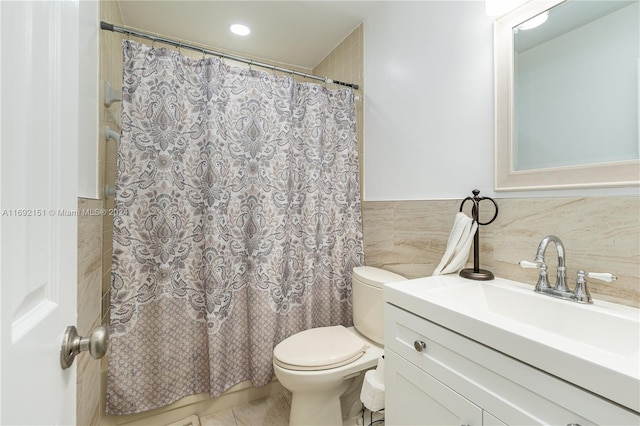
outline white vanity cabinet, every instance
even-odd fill
[[[386,302],[385,307],[385,365],[386,399],[385,415],[386,425],[526,425],[533,424],[556,425],[578,424],[584,426],[593,424],[614,425],[640,425],[638,414],[524,363],[428,320]]]
[[[472,425],[483,424],[482,409],[401,357],[390,349],[385,355],[386,374],[390,374],[391,380],[386,381],[386,423],[392,425]],[[395,407],[391,411],[390,407]]]

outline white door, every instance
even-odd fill
[[[78,50],[78,2],[65,0],[40,2],[0,1],[0,242],[0,324],[1,328],[0,359],[0,424],[76,424],[76,368],[62,369],[60,365],[59,349],[66,326],[76,324],[77,255],[77,224],[75,214],[77,208]]]

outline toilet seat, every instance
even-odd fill
[[[306,330],[293,335],[278,344],[274,349],[274,363],[283,368],[302,371],[314,370],[323,370],[335,368],[352,363],[363,355],[368,347],[367,343],[343,326],[333,326],[331,327],[322,327]]]

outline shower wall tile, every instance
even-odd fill
[[[110,264],[112,216],[107,215],[78,216],[78,259],[77,324],[80,335],[86,335],[93,328],[104,321],[105,299],[109,287],[105,285],[105,261]],[[104,368],[104,362],[97,361],[84,354],[77,357],[77,405],[76,414],[77,424],[88,425],[96,425],[101,423],[103,416],[101,408],[103,396],[103,382],[101,372]],[[112,58],[121,58],[120,45],[121,36],[114,33],[100,32],[100,81],[109,81],[112,87],[119,89],[121,84],[121,62]],[[100,186],[107,184],[112,185],[115,174],[115,140],[106,141],[104,137],[99,137],[99,148]],[[115,102],[109,109],[100,104],[100,116],[99,131],[105,125],[118,132],[120,104]],[[122,26],[118,2],[113,1],[100,1],[100,19]],[[89,209],[96,210],[113,208],[113,197],[109,200],[96,200],[78,199],[78,211]],[[102,83],[100,85],[100,99],[104,98]]]
[[[102,246],[102,217],[98,215],[79,215],[77,224],[78,228],[78,255],[77,274],[78,278],[77,293],[77,318],[76,325],[80,335],[85,336],[100,322],[101,304]],[[77,380],[77,401],[76,418],[78,424],[98,424],[99,420],[100,390],[100,364],[85,353],[76,358]],[[92,200],[80,198],[78,202],[78,212],[101,209],[103,205],[102,200]]]
[[[78,310],[77,315],[77,327],[81,336],[89,332],[94,323],[100,310],[100,285],[102,266],[102,260],[101,256],[102,242],[101,236],[102,230],[102,218],[97,215],[78,215],[78,278],[77,301]],[[78,199],[78,212],[102,208],[101,200]]]
[[[108,82],[116,90],[121,90],[122,80],[122,52],[121,45],[124,35],[112,32],[102,31],[100,35],[100,80]],[[103,217],[102,240],[101,295],[99,300],[101,304],[101,320],[108,324],[109,293],[110,289],[113,227],[113,218],[112,211],[114,207],[114,196],[105,197],[104,208],[107,213]],[[117,146],[116,141],[112,140],[105,141],[103,137],[104,146],[102,151],[104,155],[104,183],[113,189],[115,185]],[[101,106],[102,126],[108,126],[116,132],[120,132],[120,122],[121,102],[115,102],[109,107]],[[121,16],[118,2],[103,0],[100,4],[100,12],[102,20],[118,25],[125,25]]]
[[[359,160],[360,166],[360,181],[363,182],[363,148],[364,144],[363,123],[364,84],[363,77],[364,72],[363,51],[364,46],[363,35],[363,23],[356,27],[339,45],[312,70],[313,74],[344,82],[358,84],[360,89],[354,91],[356,98],[356,118]],[[339,88],[344,86],[328,85],[331,87]]]
[[[619,278],[611,284],[590,279],[589,288],[594,298],[640,307],[640,197],[592,197],[588,198],[553,198],[497,199],[499,214],[495,222],[480,228],[480,267],[491,270],[496,276],[534,284],[538,277],[535,271],[519,268],[519,260],[533,260],[539,242],[545,235],[554,234],[561,238],[565,246],[568,278],[572,283],[578,269],[594,272],[612,272]],[[363,227],[366,265],[384,268],[414,278],[430,275],[438,264],[445,249],[455,214],[459,211],[460,200],[431,201],[363,202]],[[557,264],[555,247],[550,246],[546,258],[551,272]],[[481,221],[490,218],[494,208],[488,203],[480,211]],[[471,257],[468,265],[473,266]]]
[[[83,404],[78,404],[76,420],[78,425],[96,425],[100,424],[100,408],[101,388],[100,384],[101,378],[101,364],[99,360],[95,360],[90,357],[88,353],[83,353],[76,357],[77,369],[77,388],[78,402]]]

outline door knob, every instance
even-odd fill
[[[92,358],[97,359],[102,358],[107,352],[109,340],[108,329],[103,325],[99,325],[93,329],[88,337],[82,337],[78,335],[77,330],[75,326],[68,326],[64,335],[60,351],[60,362],[63,369],[69,368],[72,365],[75,358],[80,352],[88,351]]]

